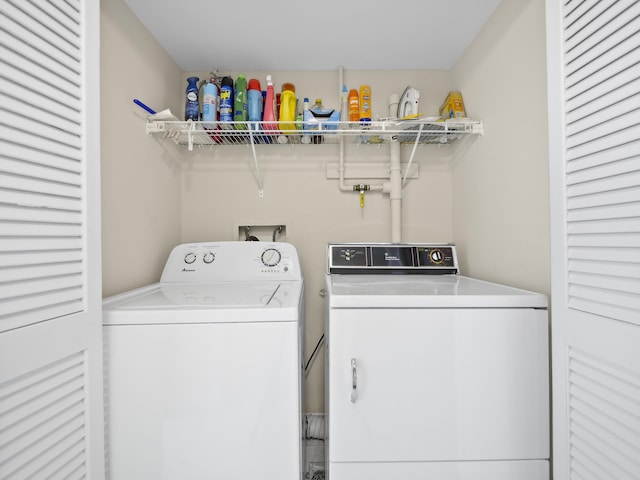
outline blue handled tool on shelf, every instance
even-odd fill
[[[155,114],[156,112],[138,99],[133,99],[133,102],[151,114]]]

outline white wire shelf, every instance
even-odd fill
[[[444,145],[470,134],[483,135],[483,122],[471,119],[431,120],[400,120],[396,119],[376,121],[367,123],[333,122],[320,124],[320,129],[305,129],[302,122],[237,122],[215,123],[155,119],[151,116],[147,118],[146,131],[148,135],[159,135],[180,145],[185,145],[191,150],[195,146],[202,148],[220,145],[277,145],[282,144],[301,145],[338,144],[342,139],[345,143],[352,144],[379,145],[394,140],[408,144],[431,144]]]

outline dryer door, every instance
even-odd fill
[[[545,310],[519,309],[331,309],[329,321],[329,462],[398,462],[429,461],[549,459],[549,400],[547,315]]]

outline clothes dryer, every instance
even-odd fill
[[[549,480],[550,428],[547,298],[543,295],[459,275],[455,245],[413,244],[329,244],[327,259],[326,332],[326,396],[328,435],[326,447],[328,480],[385,479],[421,480],[427,478],[454,480]]]
[[[106,299],[103,311],[105,362],[107,461],[109,477],[113,480],[244,478],[270,478],[301,480],[302,335],[304,322],[303,279],[298,254],[293,245],[281,242],[211,242],[183,244],[174,248],[166,263],[160,282]]]

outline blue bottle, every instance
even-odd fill
[[[248,112],[249,128],[254,131],[257,131],[261,129],[263,102],[263,98],[259,80],[251,78],[248,83],[247,99],[248,107]],[[254,143],[260,143],[263,139],[259,136],[254,136]]]
[[[260,122],[262,119],[262,94],[260,86],[259,80],[253,78],[249,80],[247,97],[248,103],[248,120],[255,122]],[[254,125],[253,129],[257,129],[257,125]]]
[[[233,78],[226,76],[221,80],[219,109],[220,115],[220,121],[222,124],[229,122],[233,122],[233,105],[234,101],[233,96]],[[223,125],[223,128],[231,128],[231,125],[225,126]]]
[[[186,90],[185,113],[185,121],[191,120],[194,121],[199,121],[199,111],[198,88],[197,83],[200,79],[197,77],[188,77],[187,80],[188,84]]]
[[[217,117],[217,109],[218,95],[216,83],[210,82],[205,85],[203,90],[202,113],[202,122],[209,122],[205,124],[205,128],[215,129]]]

